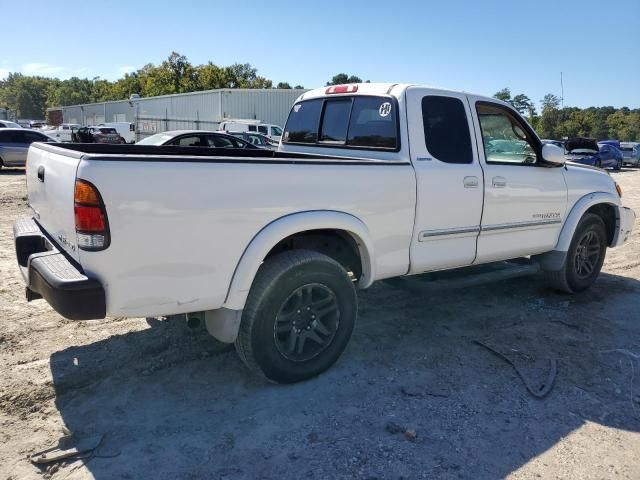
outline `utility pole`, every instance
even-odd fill
[[[564,106],[564,96],[563,77],[563,72],[560,72],[561,93],[561,107],[563,110]]]

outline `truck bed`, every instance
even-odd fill
[[[98,281],[105,291],[107,316],[148,316],[209,310],[231,306],[228,294],[237,265],[254,239],[277,222],[290,223],[295,215],[322,212],[331,215],[343,215],[362,223],[372,241],[375,279],[404,274],[408,269],[416,196],[414,170],[408,161],[365,158],[370,152],[362,151],[363,158],[276,152],[269,150],[93,144],[39,144],[32,145],[28,155],[27,176],[29,200],[36,222],[58,250],[77,263],[85,276]],[[86,251],[78,246],[74,215],[74,185],[77,178],[95,185],[104,202],[110,234],[110,245],[102,251]],[[304,220],[298,231],[330,228],[329,223],[310,224]]]
[[[337,163],[380,164],[384,165],[395,164],[408,164],[408,161],[394,161],[366,158],[366,152],[363,151],[363,157],[353,156],[337,156],[313,154],[285,152],[263,149],[216,148],[176,146],[159,146],[128,144],[69,143],[44,144],[39,143],[37,148],[53,152],[59,152],[66,149],[65,154],[78,159],[110,161],[152,161],[156,162],[167,161],[180,161],[212,163],[224,163],[245,162],[249,159],[259,159],[263,162],[280,164],[285,163]]]

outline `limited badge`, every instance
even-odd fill
[[[380,105],[379,110],[379,114],[381,117],[385,117],[389,115],[391,112],[391,103],[389,102],[385,102]]]

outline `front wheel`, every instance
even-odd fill
[[[357,297],[354,285],[344,268],[331,258],[313,251],[295,250],[276,255],[263,263],[257,274],[246,302],[235,347],[240,357],[250,370],[275,383],[292,383],[304,380],[322,373],[334,364],[346,348],[353,330],[357,314]]]
[[[618,160],[614,169],[614,170],[619,171],[621,170],[623,166],[623,162],[622,160]]]
[[[607,238],[605,224],[600,216],[594,214],[586,213],[578,224],[565,259],[564,266],[560,270],[544,272],[547,282],[554,289],[568,293],[576,293],[586,290],[594,283],[602,267],[605,258],[607,243]]]

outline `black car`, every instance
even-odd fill
[[[257,147],[243,140],[230,135],[218,132],[191,130],[178,130],[159,133],[143,139],[136,143],[139,145],[178,146],[221,148],[257,149]]]
[[[250,132],[225,132],[230,135],[234,136],[243,140],[251,144],[261,148],[272,149],[277,149],[278,144],[265,135],[260,133]]]

